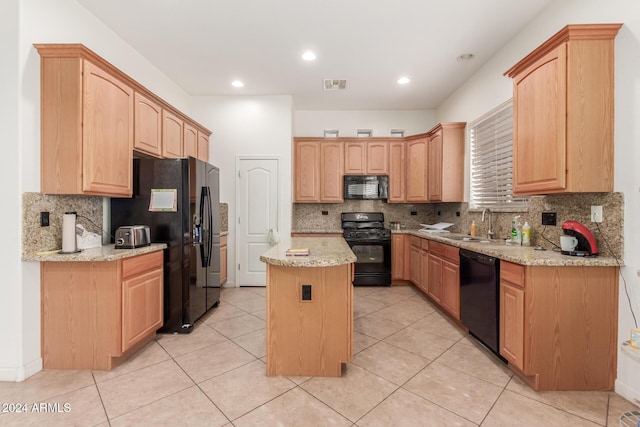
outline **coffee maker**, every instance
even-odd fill
[[[562,226],[563,231],[565,235],[573,236],[577,238],[578,243],[574,250],[570,251],[561,251],[562,254],[573,256],[581,256],[585,257],[590,256],[598,256],[598,250],[596,241],[593,235],[587,227],[576,221],[565,221]]]

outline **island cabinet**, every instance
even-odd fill
[[[584,192],[613,192],[614,142],[613,138],[614,54],[614,39],[622,24],[590,24],[586,25],[568,25],[511,68],[505,74],[513,79],[514,121],[513,148],[514,194],[540,194]]]
[[[266,263],[267,275],[266,287],[267,297],[266,326],[266,371],[268,376],[342,376],[342,364],[350,361],[353,354],[353,263],[357,259],[343,238],[330,237],[322,239],[301,237],[282,240],[259,258]],[[286,253],[289,248],[305,248],[309,250],[309,256],[288,257]]]
[[[441,123],[429,131],[428,148],[428,185],[427,190],[429,202],[462,202],[464,187],[464,165],[465,129],[466,123],[462,122],[454,123]]]
[[[406,176],[405,172],[406,166],[406,143],[403,141],[391,141],[389,144],[389,185],[388,202],[406,202]]]
[[[157,251],[114,261],[58,262],[41,262],[42,349],[43,367],[47,369],[91,369],[108,370],[149,341],[163,324],[163,251]]]
[[[132,154],[134,135],[134,92],[130,86],[95,64],[81,57],[63,57],[52,55],[48,49],[41,49],[41,192],[49,194],[83,194],[113,196],[130,196],[132,192]]]
[[[389,157],[388,152],[389,149],[387,141],[344,141],[345,163],[344,174],[367,175],[388,175],[388,161]]]
[[[456,320],[460,320],[460,265],[458,248],[437,242],[433,241],[429,243],[428,274],[428,282],[427,291],[429,296],[435,301]]]
[[[149,98],[138,92],[134,92],[134,149],[156,157],[162,157],[162,109],[160,105]]]
[[[616,373],[618,282],[618,267],[582,266],[527,266],[501,261],[500,271],[500,354],[508,361],[511,368],[535,390],[613,390]]]
[[[406,202],[428,202],[428,145],[429,137],[425,134],[407,138],[406,153]]]
[[[294,144],[294,175],[295,187],[294,202],[312,202],[339,203],[343,202],[343,191],[344,157],[343,146],[341,142],[336,141],[296,140]]]

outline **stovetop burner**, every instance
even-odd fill
[[[347,212],[341,214],[343,233],[343,237],[349,241],[378,241],[391,239],[391,230],[384,228],[384,214],[381,212]]]

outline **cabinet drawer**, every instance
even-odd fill
[[[524,273],[525,267],[522,265],[511,263],[506,261],[502,261],[500,265],[500,279],[521,287],[524,288]]]
[[[421,248],[425,250],[429,250],[430,244],[431,244],[428,239],[421,239]]]
[[[414,236],[410,236],[410,245],[413,246],[420,248],[422,239],[420,237]]]
[[[162,267],[163,263],[163,251],[156,251],[154,252],[126,259],[122,261],[122,279],[124,279],[144,272]]]
[[[430,252],[437,254],[443,258],[445,258],[450,261],[459,266],[459,248],[449,245],[433,241],[431,241],[429,247]]]
[[[228,235],[223,235],[225,236],[220,236],[220,246],[224,246],[228,244]]]

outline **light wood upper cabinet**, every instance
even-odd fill
[[[466,123],[462,122],[441,123],[429,132],[428,153],[428,201],[451,202],[462,202],[464,189],[464,135]]]
[[[320,202],[320,149],[318,141],[300,141],[294,143],[294,173],[295,187],[294,202]]]
[[[163,110],[162,120],[163,118],[163,157],[168,158],[179,158],[183,157],[183,131],[184,121],[177,116],[166,110]]]
[[[428,136],[422,135],[408,140],[406,148],[406,202],[428,202]]]
[[[343,202],[343,181],[344,159],[343,148],[341,142],[320,142],[320,201],[327,202]]]
[[[85,194],[111,196],[128,196],[132,195],[131,170],[134,130],[134,94],[131,88],[99,67],[80,57],[60,57],[38,44],[41,57],[41,192],[48,194]]]
[[[197,143],[198,145],[198,130],[193,126],[185,121],[183,129],[183,142],[184,156],[198,158]]]
[[[198,131],[197,154],[197,158],[205,162],[209,162],[209,135],[201,131]]]
[[[156,157],[162,156],[162,110],[161,106],[139,92],[135,92],[134,97],[134,117],[135,121],[134,132],[134,149]]]
[[[344,159],[345,157],[344,173],[349,174],[362,175],[367,173],[367,166],[366,141],[358,141],[354,142],[344,142]]]
[[[183,123],[190,119],[108,62],[81,44],[34,44],[41,58],[41,192],[47,194],[79,194],[122,197],[132,195],[132,180],[133,150],[159,157],[183,157]],[[200,137],[199,157],[208,159],[208,145],[203,144]],[[210,132],[198,124],[196,129],[208,138]]]
[[[613,166],[614,162],[613,119],[614,39],[622,24],[590,24],[586,25],[568,25],[548,40],[504,74],[513,78],[514,96],[514,138],[513,147],[514,181],[514,194],[543,194],[577,192],[613,192]]]
[[[389,187],[388,202],[406,202],[406,180],[405,169],[406,161],[405,157],[406,149],[406,143],[403,141],[393,141],[389,143]]]
[[[358,175],[387,175],[389,170],[388,161],[389,157],[388,150],[388,141],[346,141],[344,144],[344,154],[345,160],[344,173]]]
[[[133,90],[128,86],[88,61],[84,61],[83,119],[82,133],[83,147],[82,157],[83,183],[83,192],[95,194],[109,194],[132,195],[132,186],[133,130],[134,126],[133,115]]]
[[[343,187],[344,155],[343,146],[340,141],[318,141],[296,140],[294,144],[294,175],[295,187],[294,202],[321,202],[338,203],[343,201]]]
[[[386,141],[367,141],[367,174],[376,175],[387,175],[389,171],[389,143]]]

